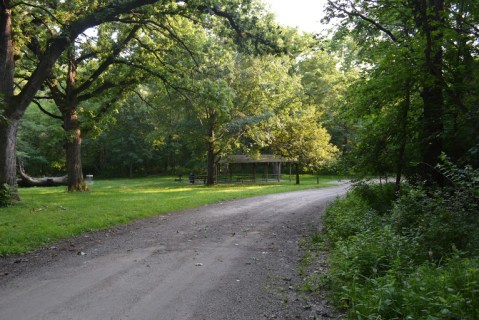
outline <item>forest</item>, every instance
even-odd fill
[[[330,273],[312,281],[311,290],[330,289],[334,301],[350,318],[399,319],[474,319],[479,317],[479,235],[479,1],[410,0],[328,0],[324,22],[332,26],[328,34],[308,34],[279,24],[261,1],[219,0],[127,0],[27,1],[5,0],[0,2],[0,206],[13,206],[22,201],[18,190],[21,176],[58,178],[70,193],[88,191],[85,173],[104,178],[187,174],[192,171],[206,175],[206,185],[215,185],[214,169],[219,160],[231,154],[261,155],[272,154],[290,159],[302,173],[342,174],[358,181],[345,199],[336,201],[325,214],[325,232],[317,246],[330,254]],[[366,184],[369,178],[380,179],[382,184]]]

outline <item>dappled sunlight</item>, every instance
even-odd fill
[[[0,254],[15,253],[28,251],[58,240],[76,235],[82,232],[106,228],[134,220],[166,213],[189,209],[203,205],[248,197],[283,192],[315,188],[320,186],[311,182],[298,186],[286,183],[234,184],[209,186],[174,182],[173,177],[165,178],[149,178],[130,180],[104,180],[94,183],[90,192],[68,193],[64,187],[48,187],[20,189],[22,202],[14,206],[2,208],[0,216]],[[14,246],[8,243],[19,243]]]
[[[195,189],[196,188],[189,187],[191,188],[168,188],[160,189],[160,188],[152,190],[142,190],[141,193],[147,193],[145,194],[152,193],[166,193],[185,192],[189,192]]]

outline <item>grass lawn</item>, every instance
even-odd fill
[[[227,185],[219,185],[212,187],[206,187],[202,185],[190,185],[186,180],[182,182],[175,182],[173,177],[154,177],[135,179],[101,180],[95,181],[91,192],[77,193],[67,193],[65,187],[34,188],[20,189],[22,202],[13,206],[0,209],[0,256],[27,252],[63,239],[86,232],[110,227],[114,225],[127,223],[133,220],[223,201],[275,193],[329,186],[328,182],[334,181],[338,177],[320,177],[320,184],[316,184],[316,176],[303,175],[299,187],[291,182],[261,184]]]

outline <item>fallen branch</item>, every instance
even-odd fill
[[[18,169],[20,177],[17,181],[18,187],[38,187],[61,186],[67,186],[68,175],[66,175],[59,177],[49,177],[37,178],[31,177],[25,173],[23,166],[23,162],[19,161]]]

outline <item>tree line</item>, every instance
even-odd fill
[[[357,78],[351,85],[344,113],[353,132],[347,153],[348,162],[355,172],[361,175],[372,174],[382,176],[395,172],[397,186],[405,175],[410,182],[423,183],[429,186],[445,184],[447,179],[438,169],[442,153],[462,167],[469,165],[477,168],[479,164],[478,147],[479,112],[478,101],[478,37],[479,7],[476,1],[390,1],[328,1],[328,17],[340,19],[334,38],[347,49],[348,60],[355,64],[358,71]]]
[[[271,14],[258,1],[82,1],[68,2],[51,0],[45,4],[35,1],[3,1],[1,5],[1,50],[0,184],[16,199],[16,158],[21,159],[29,173],[43,175],[67,172],[69,191],[84,190],[83,168],[96,173],[174,172],[202,166],[209,175],[208,183],[213,183],[213,166],[222,156],[232,153],[258,154],[262,152],[275,153],[295,160],[304,170],[317,171],[334,162],[335,170],[360,176],[395,176],[397,187],[403,180],[430,185],[444,185],[447,180],[438,168],[443,153],[460,166],[478,166],[479,120],[477,83],[478,71],[478,4],[470,1],[328,1],[326,22],[334,21],[337,27],[326,37],[302,34],[296,30],[278,25]]]
[[[207,157],[208,183],[213,183],[212,168],[221,156],[234,149],[252,153],[266,150],[298,158],[304,163],[325,161],[334,157],[335,149],[329,142],[329,136],[320,124],[320,115],[303,97],[296,59],[304,49],[314,47],[314,39],[309,36],[300,36],[297,31],[279,26],[259,2],[253,1],[129,1],[24,2],[5,1],[0,5],[2,50],[0,54],[2,82],[1,89],[2,99],[0,129],[0,183],[14,199],[19,197],[16,188],[16,164],[18,155],[27,168],[39,172],[32,164],[41,163],[39,173],[48,173],[54,167],[68,172],[68,190],[85,191],[81,150],[82,141],[86,138],[97,138],[119,128],[116,124],[144,111],[159,122],[143,121],[140,126],[131,126],[132,130],[140,131],[150,124],[155,130],[139,133],[145,149],[141,150],[131,130],[119,139],[114,148],[126,143],[126,150],[114,158],[128,158],[130,170],[148,154],[168,147],[170,157],[180,151],[173,146],[184,145],[190,161]],[[309,147],[318,151],[285,154],[294,149],[285,147],[281,136],[290,133],[285,127],[287,121],[292,125],[300,123],[307,117],[311,133],[317,137],[308,141]],[[65,157],[60,157],[50,149],[65,148]],[[35,123],[43,113],[54,119]],[[320,144],[322,156],[317,157]],[[59,131],[53,120],[64,130]],[[95,139],[90,145],[98,144]]]

